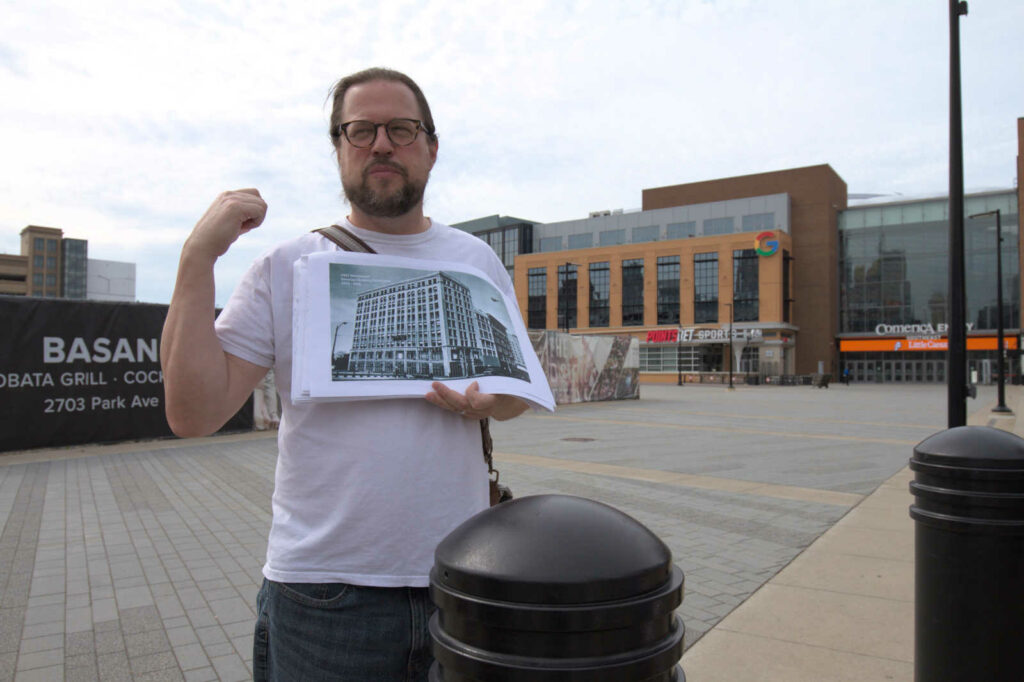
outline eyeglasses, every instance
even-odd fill
[[[403,118],[396,118],[384,123],[374,123],[370,121],[360,120],[352,121],[339,125],[336,130],[343,134],[350,144],[357,148],[370,148],[377,138],[378,128],[383,127],[389,140],[394,144],[400,146],[407,146],[413,143],[417,137],[420,130],[426,130],[421,121]],[[335,138],[339,133],[335,131]]]

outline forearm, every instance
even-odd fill
[[[491,416],[498,421],[505,421],[516,417],[522,414],[529,408],[529,404],[523,400],[514,396],[503,394],[495,395],[496,401],[493,412]]]
[[[218,429],[238,407],[229,400],[229,363],[214,330],[215,308],[214,259],[190,253],[187,244],[181,258],[174,291],[163,331],[161,343],[161,362],[164,376],[165,404],[168,423],[176,434],[185,437],[209,434]]]

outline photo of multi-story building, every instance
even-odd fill
[[[371,287],[355,295],[354,315],[349,319],[333,320],[332,377],[334,381],[377,379],[443,379],[498,376],[529,380],[519,340],[507,321],[503,322],[481,305],[474,305],[474,297],[501,303],[500,295],[493,287],[478,279],[480,285],[472,288],[453,273],[436,271]],[[351,340],[350,344],[338,343],[339,336]],[[332,265],[335,269],[354,268],[358,266]],[[344,328],[351,324],[351,338]]]

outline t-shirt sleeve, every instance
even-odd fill
[[[262,367],[273,367],[275,359],[274,333],[268,258],[261,258],[254,263],[244,275],[216,320],[215,329],[224,351]]]

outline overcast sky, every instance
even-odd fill
[[[144,302],[169,302],[180,244],[214,197],[222,190],[257,186],[270,206],[265,226],[241,239],[217,266],[217,302],[222,305],[250,260],[272,244],[346,215],[327,132],[326,92],[338,77],[372,65],[397,67],[418,81],[430,100],[440,137],[439,157],[427,191],[426,213],[438,221],[455,222],[497,213],[546,222],[585,217],[592,209],[639,208],[644,188],[827,163],[845,179],[850,192],[943,193],[948,190],[948,3],[944,0],[793,0],[506,2],[418,0],[414,2],[104,1],[8,0],[0,25],[0,252],[20,253],[19,231],[28,224],[60,227],[68,237],[89,239],[89,258],[137,262],[137,297]],[[1014,186],[1017,118],[1024,115],[1024,1],[970,0],[970,14],[961,20],[965,179],[967,189]]]

